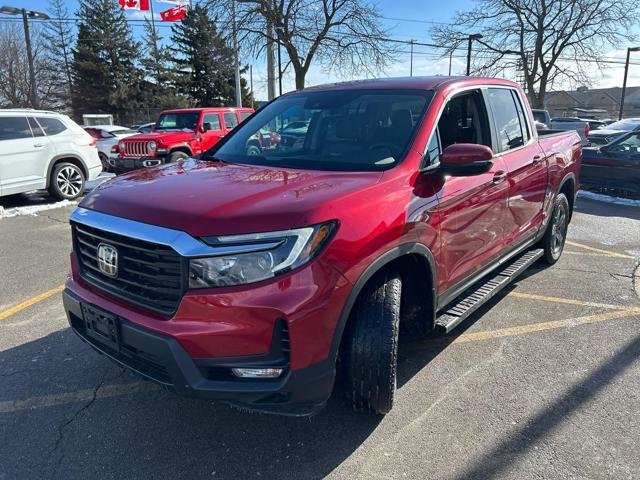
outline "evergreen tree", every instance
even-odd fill
[[[78,36],[72,64],[73,79],[72,102],[75,115],[79,116],[85,113],[112,113],[120,124],[135,121],[135,110],[142,105],[142,74],[137,65],[139,45],[133,41],[132,34],[124,15],[117,2],[110,0],[81,0],[78,12]]]
[[[48,21],[43,23],[43,39],[47,47],[45,55],[46,61],[43,76],[46,77],[45,81],[49,86],[49,91],[46,100],[50,108],[61,108],[67,111],[71,106],[72,74],[72,65],[73,25],[66,20],[69,14],[63,0],[49,0],[48,12],[52,18]]]
[[[171,68],[172,54],[169,47],[162,43],[163,38],[158,34],[158,30],[153,28],[152,22],[147,18],[145,22],[145,34],[142,42],[143,48],[143,57],[141,61],[145,82],[144,95],[147,105],[157,110],[189,106],[189,99],[183,95],[177,93],[174,85],[175,75]]]
[[[172,26],[172,44],[175,46],[169,49],[174,53],[175,83],[177,91],[189,97],[198,106],[230,106],[235,105],[235,89],[233,61],[233,51],[222,36],[218,33],[215,22],[211,17],[207,8],[197,4],[179,24]],[[243,97],[248,105],[250,101],[250,96],[246,89],[246,82],[242,82]]]

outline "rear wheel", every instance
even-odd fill
[[[63,162],[56,165],[53,170],[50,180],[49,193],[56,198],[62,200],[71,200],[77,198],[83,193],[85,182],[85,178],[83,172],[79,167],[71,163]]]
[[[568,201],[565,194],[559,193],[554,200],[554,205],[546,232],[542,240],[542,247],[544,251],[543,259],[547,264],[552,265],[558,261],[562,253],[565,243],[570,215],[570,211]]]
[[[380,414],[387,414],[392,409],[397,383],[397,368],[398,338],[401,298],[401,279],[397,273],[387,272],[373,279],[361,294],[354,307],[343,350],[344,372],[346,392],[351,401],[354,410],[374,412]]]

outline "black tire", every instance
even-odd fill
[[[569,204],[567,198],[563,193],[558,193],[554,200],[554,204],[545,234],[541,242],[541,247],[545,250],[542,259],[546,264],[551,265],[555,264],[559,259],[563,250],[566,238],[569,221],[571,214]]]
[[[51,174],[48,191],[50,195],[60,200],[72,200],[77,198],[84,192],[85,180],[84,174],[80,168],[74,164],[66,162],[56,164]]]
[[[364,289],[354,306],[343,348],[343,367],[346,394],[351,401],[354,410],[386,414],[392,409],[397,383],[397,366],[398,344],[402,283],[398,273],[386,272],[372,280]]]
[[[251,144],[246,147],[246,155],[251,156],[258,156],[262,155],[262,151],[261,151],[260,147],[254,144]]]
[[[171,152],[167,159],[167,163],[171,163],[175,162],[179,160],[188,158],[188,154],[184,152],[180,151],[173,151],[175,152]]]

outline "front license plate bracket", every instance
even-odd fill
[[[86,335],[99,342],[107,346],[117,352],[119,352],[120,348],[119,318],[117,316],[88,305],[82,303],[82,309],[86,331]]]

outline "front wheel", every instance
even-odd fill
[[[375,278],[365,287],[354,307],[343,351],[346,392],[355,411],[366,411],[382,414],[388,413],[392,409],[397,383],[397,363],[402,281],[398,274],[386,272]]]
[[[83,172],[79,167],[71,163],[64,162],[56,165],[53,170],[50,181],[49,192],[51,195],[60,200],[72,200],[77,198],[84,192],[85,178]]]
[[[558,261],[562,253],[565,244],[570,215],[570,211],[568,201],[564,194],[559,193],[554,200],[554,205],[546,232],[542,240],[541,245],[544,250],[543,258],[546,264],[553,265]]]
[[[179,151],[175,151],[170,154],[167,159],[168,163],[172,163],[182,159],[184,159],[188,158],[188,156],[185,152]]]

